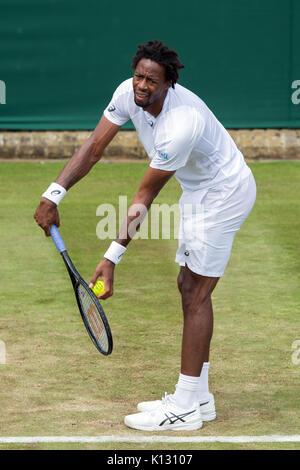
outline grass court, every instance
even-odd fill
[[[174,261],[178,240],[133,240],[115,272],[114,296],[103,303],[113,333],[114,351],[108,358],[99,354],[88,337],[79,314],[67,272],[52,242],[35,223],[33,215],[41,195],[63,167],[64,162],[0,162],[1,236],[0,338],[6,346],[6,364],[0,364],[0,436],[140,436],[148,433],[131,430],[123,424],[124,415],[135,412],[138,401],[153,400],[173,391],[179,374],[182,319],[181,305],[176,283],[178,268]],[[299,382],[300,363],[292,345],[299,339],[300,283],[300,200],[299,196],[300,162],[250,163],[257,185],[257,201],[251,214],[236,236],[229,264],[213,295],[215,317],[210,362],[210,390],[215,394],[217,419],[204,425],[200,431],[161,433],[168,436],[220,436],[299,435],[300,409]],[[70,256],[81,274],[88,282],[111,240],[99,240],[96,235],[98,205],[108,203],[117,206],[120,195],[127,195],[130,202],[147,167],[146,163],[98,163],[88,176],[71,189],[59,207],[62,234]],[[300,443],[249,443],[241,444],[209,443],[159,444],[110,442],[99,444],[0,444],[0,449],[286,449],[300,449]],[[154,202],[173,204],[179,200],[181,189],[173,177]]]

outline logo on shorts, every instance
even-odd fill
[[[184,252],[185,256],[189,256],[189,254],[190,254],[188,250],[187,250]]]
[[[168,155],[169,154],[165,153],[159,151],[158,153],[160,158],[162,158],[164,160],[168,160]]]
[[[111,112],[112,112],[116,109],[114,105],[110,105],[108,108],[108,111]]]

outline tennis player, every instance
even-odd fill
[[[160,41],[150,41],[144,45],[140,45],[131,63],[135,75],[119,85],[93,133],[68,162],[56,180],[44,193],[34,216],[48,237],[51,223],[60,226],[57,206],[69,188],[85,176],[102,155],[103,151],[122,126],[131,119],[151,162],[141,181],[118,237],[110,246],[95,271],[90,284],[91,288],[99,277],[103,278],[106,289],[100,298],[105,299],[113,294],[114,267],[119,263],[136,231],[158,193],[173,175],[180,183],[182,190],[180,201],[181,219],[178,250],[175,259],[179,266],[178,287],[181,294],[184,319],[181,358],[181,369],[174,393],[165,395],[161,400],[139,402],[137,413],[125,417],[125,424],[132,428],[146,431],[181,430],[193,430],[201,428],[204,421],[210,421],[216,418],[214,397],[209,388],[209,352],[213,329],[213,312],[211,296],[228,263],[235,235],[250,213],[256,199],[256,186],[254,178],[242,155],[229,134],[203,101],[193,93],[177,83],[179,69],[183,68],[176,51],[170,49]]]

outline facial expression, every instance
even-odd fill
[[[165,77],[165,67],[149,59],[143,58],[138,63],[136,67],[133,79],[134,98],[136,105],[145,108],[160,108],[158,112],[160,112],[166,94],[171,84],[171,81],[166,82]]]

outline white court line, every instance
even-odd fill
[[[25,436],[17,437],[0,437],[0,444],[29,443],[94,443],[117,442],[150,443],[181,443],[185,442],[192,443],[211,443],[215,442],[232,443],[260,443],[265,442],[269,443],[280,442],[300,442],[300,435],[272,435],[250,436],[190,436],[182,437],[160,436],[140,436],[112,435],[110,436],[37,436],[29,437]]]

